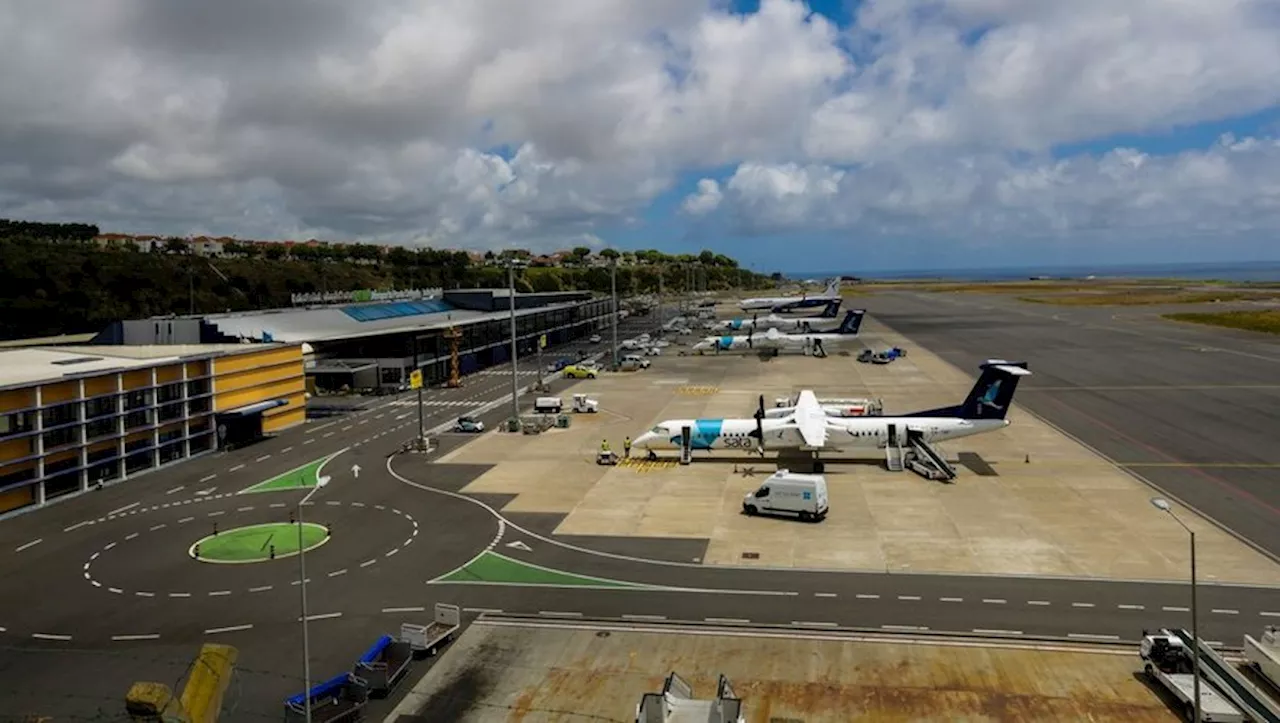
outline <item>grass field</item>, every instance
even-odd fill
[[[325,457],[288,471],[240,491],[245,493],[261,492],[308,488],[313,487],[317,484],[319,470],[330,457]]]
[[[1280,310],[1249,310],[1212,313],[1177,313],[1164,315],[1164,318],[1179,321],[1275,334],[1280,334]]]
[[[1032,303],[1051,304],[1069,306],[1122,306],[1168,304],[1181,304],[1268,300],[1278,298],[1279,293],[1227,291],[1192,291],[1157,289],[1150,290],[1135,290],[1113,293],[1090,293],[1084,294],[1019,297],[1019,300]]]
[[[470,583],[503,583],[510,584],[624,588],[645,586],[573,574],[527,564],[497,553],[486,552],[462,568],[440,579],[439,582]]]
[[[199,550],[199,559],[210,562],[223,562],[240,563],[265,561],[271,559],[272,547],[277,558],[295,555],[299,550],[299,528],[297,523],[270,523],[231,529],[203,539],[197,543]],[[302,549],[308,550],[324,542],[328,535],[327,529],[321,525],[313,523],[302,523]]]

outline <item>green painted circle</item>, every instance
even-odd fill
[[[295,523],[267,523],[229,529],[201,539],[191,546],[188,553],[194,558],[202,562],[235,564],[271,561],[271,549],[274,545],[275,559],[294,556],[299,552],[299,525]],[[302,550],[309,551],[326,543],[329,538],[328,529],[320,524],[305,522],[301,526]]]

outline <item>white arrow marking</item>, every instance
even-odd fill
[[[353,476],[357,478],[359,477],[360,467],[358,464],[353,464],[351,469]]]
[[[531,548],[526,544],[521,541],[517,540],[507,544],[507,547],[523,551],[531,551]]]

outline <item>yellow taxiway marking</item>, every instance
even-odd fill
[[[631,469],[637,473],[644,473],[653,472],[675,468],[679,464],[675,461],[671,460],[662,460],[652,461],[642,458],[624,458],[619,461],[617,466]]]
[[[719,387],[715,386],[696,386],[687,385],[681,386],[676,389],[677,394],[692,396],[700,396],[713,395],[719,393]]]

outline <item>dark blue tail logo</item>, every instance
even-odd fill
[[[849,310],[838,330],[838,333],[845,334],[857,334],[860,328],[864,313],[864,310]]]
[[[823,311],[819,316],[822,318],[834,318],[837,316],[842,303],[842,299],[837,299],[830,302],[825,306]]]

